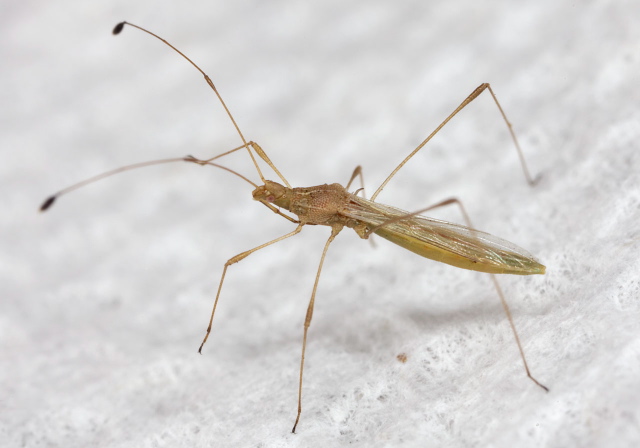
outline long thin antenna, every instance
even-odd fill
[[[124,21],[117,24],[112,31],[114,35],[118,35],[123,29],[125,25],[128,25],[138,29],[158,39],[171,48],[185,59],[202,74],[205,80],[214,92],[219,100],[233,124],[249,154],[260,177],[263,182],[267,182],[263,175],[252,152],[249,148],[250,147],[231,113],[215,86],[207,74],[196,64],[188,57],[167,41],[154,33],[134,24]]]
[[[201,165],[210,165],[224,170],[234,174],[249,183],[255,188],[257,188],[256,184],[248,179],[244,176],[229,168],[204,160],[199,160],[192,156],[187,156],[179,158],[162,159],[151,161],[137,163],[125,166],[105,172],[89,178],[65,188],[50,196],[44,201],[40,207],[40,211],[43,212],[49,209],[60,196],[64,195],[87,185],[119,173],[149,166],[182,161],[194,163]]]

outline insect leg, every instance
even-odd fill
[[[502,306],[507,317],[519,351],[527,376],[537,385],[548,392],[550,390],[531,375],[528,365],[513,318],[503,292],[495,274],[489,274],[500,299]],[[471,221],[461,201],[456,198],[451,198],[433,205],[417,213],[419,213],[436,208],[454,204],[458,205],[461,212],[468,227],[473,228]],[[413,217],[414,213],[411,214]]]
[[[435,136],[450,120],[475,99],[484,91],[488,89],[501,114],[508,128],[520,160],[525,177],[529,185],[533,186],[539,181],[539,176],[534,179],[531,176],[527,167],[524,156],[510,122],[508,120],[489,83],[483,83],[474,90],[447,118],[424,140],[398,165],[375,192],[371,198],[372,201],[376,198],[388,183],[403,166]]]
[[[350,179],[345,188],[348,191],[355,178],[359,176],[361,187],[354,192],[353,194],[357,196],[360,191],[362,191],[362,197],[366,199],[366,194],[364,184],[364,180],[362,167],[359,164],[354,170],[352,174]]]
[[[199,66],[183,53],[165,39],[146,29],[129,22],[124,21],[117,24],[114,28],[112,32],[115,35],[120,34],[125,26],[127,25],[137,29],[159,40],[169,47],[181,56],[195,68],[204,77],[205,81],[212,90],[218,99],[227,114],[243,143],[242,147],[246,147],[250,157],[256,169],[258,174],[264,183],[265,179],[257,163],[253,154],[249,149],[247,142],[237,123],[216,87],[210,78]]]
[[[330,245],[338,234],[342,229],[342,227],[333,227],[332,232],[324,247],[323,251],[317,272],[314,284],[310,301],[307,310],[304,325],[304,329],[299,377],[298,400],[298,407],[297,414],[294,425],[291,432],[294,433],[298,424],[302,409],[301,405],[302,387],[303,372],[306,347],[307,335],[312,318],[314,308],[315,298],[320,276],[327,251]]]
[[[367,197],[366,196],[364,192],[364,180],[362,170],[362,168],[359,164],[354,170],[345,188],[348,191],[351,185],[355,179],[357,177],[361,178],[360,179],[361,188],[360,188],[353,194],[357,194],[361,190],[363,191],[363,197]]]
[[[256,142],[250,141],[250,142],[223,153],[207,159],[199,161],[200,162],[206,164],[212,161],[237,151],[246,147],[250,152],[249,148],[253,149],[259,157],[263,160],[268,164],[287,187],[291,188],[291,186],[283,175],[279,171],[273,162],[269,158],[264,150]]]
[[[543,389],[547,392],[549,392],[549,388],[544,385],[534,378],[530,372],[517,330],[516,329],[510,310],[498,281],[495,274],[489,274],[499,296],[504,310],[506,314],[519,350],[523,363],[527,376],[537,385]]]
[[[253,253],[261,249],[276,243],[297,234],[302,230],[303,224],[299,224],[295,230],[287,234],[247,251],[241,253],[233,257],[226,262],[224,266],[217,292],[212,311],[208,327],[207,326],[206,334],[198,350],[199,354],[200,353],[210,334],[213,320],[227,269],[231,265],[237,263]]]
[[[204,163],[205,164],[212,161],[217,159],[235,152],[244,148],[248,145],[241,145],[233,149],[217,155],[207,159],[200,160],[200,162]]]
[[[291,188],[291,186],[284,176],[280,172],[275,165],[269,158],[264,150],[256,142],[250,141],[248,144],[258,155],[261,159],[265,161],[270,167],[284,183],[287,187]]]
[[[378,230],[393,223],[409,219],[410,218],[424,213],[430,210],[455,203],[457,202],[464,217],[465,221],[469,227],[471,227],[470,220],[468,215],[461,202],[456,198],[451,198],[432,205],[423,209],[414,212],[408,213],[404,215],[391,218],[376,226],[370,228],[365,234],[364,238],[367,238]]]

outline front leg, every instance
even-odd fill
[[[221,278],[214,303],[208,327],[207,326],[206,334],[198,350],[199,354],[200,353],[210,334],[212,326],[212,322],[214,317],[227,269],[231,265],[237,263],[257,251],[271,245],[297,234],[301,231],[304,224],[299,224],[297,228],[292,232],[268,242],[250,250],[243,252],[231,258],[225,263]]]
[[[307,310],[304,325],[303,341],[299,375],[298,400],[298,406],[297,415],[292,430],[294,434],[300,418],[302,408],[301,405],[302,385],[304,365],[306,346],[308,330],[312,319],[315,301],[315,298],[320,276],[327,251],[330,245],[338,234],[342,229],[342,226],[337,226],[332,228],[332,232],[324,247],[314,284],[310,301]]]

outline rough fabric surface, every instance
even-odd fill
[[[3,447],[215,447],[454,446],[539,447],[638,446],[640,442],[640,186],[639,2],[625,1],[539,2],[364,2],[193,2],[180,6],[148,1],[104,3],[60,0],[16,2],[2,7],[0,37],[2,107],[0,325],[0,437]],[[303,320],[327,228],[312,227],[229,268],[213,330],[201,357],[196,351],[205,329],[224,262],[234,255],[293,230],[293,225],[251,200],[252,186],[220,170],[177,163],[123,174],[64,197],[46,214],[37,213],[38,204],[50,193],[92,175],[124,164],[190,154],[205,158],[241,144],[219,103],[195,70],[158,41],[130,27],[114,38],[110,29],[123,18],[151,29],[184,51],[211,76],[247,137],[257,141],[295,187],[347,181],[355,165],[363,165],[367,196],[418,143],[481,82],[491,82],[519,136],[532,171],[543,176],[536,188],[527,187],[505,126],[487,93],[456,117],[385,189],[378,201],[412,211],[455,195],[463,201],[476,227],[526,248],[548,266],[545,276],[500,276],[533,374],[552,390],[546,394],[526,378],[510,328],[487,276],[427,261],[378,238],[373,246],[346,229],[330,248],[322,275],[308,344],[302,416],[297,435],[292,436]],[[224,163],[258,181],[246,153],[237,153]],[[456,208],[434,211],[434,218],[463,222]]]

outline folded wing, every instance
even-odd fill
[[[484,232],[453,223],[420,216],[411,216],[404,219],[389,222],[390,220],[408,215],[409,213],[393,207],[371,201],[353,195],[342,213],[343,215],[360,221],[372,228],[382,225],[382,227],[375,229],[374,233],[421,256],[462,268],[483,272],[517,274],[521,275],[544,274],[546,268],[528,252],[512,243]]]

